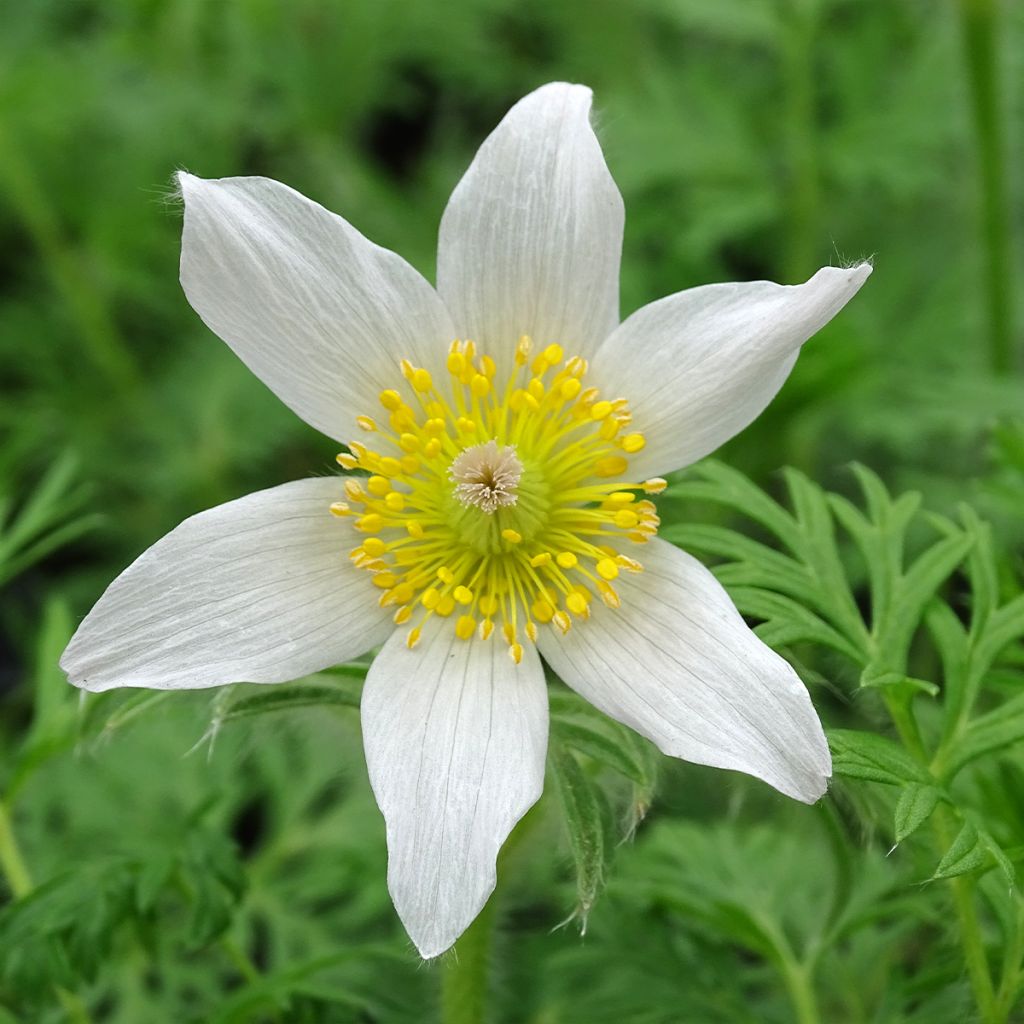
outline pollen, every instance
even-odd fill
[[[594,599],[615,610],[622,602],[613,584],[622,572],[640,572],[642,564],[624,552],[656,535],[660,520],[650,496],[666,488],[664,479],[629,480],[629,458],[644,448],[647,438],[634,427],[627,399],[586,384],[587,362],[551,339],[541,346],[523,335],[514,346],[512,372],[498,371],[499,361],[469,341],[454,341],[440,370],[443,386],[425,369],[401,359],[392,386],[378,393],[382,417],[356,417],[367,443],[352,441],[337,461],[350,475],[338,488],[343,492],[328,510],[334,516],[349,517],[362,542],[349,553],[352,564],[369,574],[381,607],[394,606],[394,623],[409,626],[406,645],[416,647],[430,618],[449,619],[453,635],[463,642],[502,642],[516,665],[544,628],[564,633],[590,619]]]

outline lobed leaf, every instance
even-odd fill
[[[829,730],[827,735],[833,758],[833,771],[839,775],[901,786],[909,782],[928,783],[930,779],[925,769],[911,758],[902,748],[890,740],[876,734],[851,730]]]

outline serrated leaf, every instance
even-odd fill
[[[932,877],[936,879],[948,878],[974,871],[984,866],[988,859],[988,849],[981,841],[977,830],[973,824],[966,822],[940,861]]]
[[[1012,862],[1000,844],[986,830],[979,830],[979,837],[1009,886],[1013,889],[1016,885],[1016,872]]]
[[[910,784],[903,788],[896,806],[894,818],[894,834],[896,842],[901,842],[909,836],[931,816],[941,798],[941,791],[934,786],[919,784]]]
[[[908,782],[928,783],[929,779],[927,772],[900,747],[891,741],[875,734],[850,730],[830,730],[827,735],[833,758],[833,770],[835,774],[893,785],[902,785]]]

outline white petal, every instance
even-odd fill
[[[438,289],[453,314],[460,335],[472,338],[508,370],[517,338],[526,333],[541,347],[557,341],[570,354],[589,355],[618,323],[618,282],[624,214],[621,197],[609,173],[589,120],[592,92],[583,86],[552,82],[518,101],[483,144],[450,200],[441,223],[438,258]]]
[[[745,772],[804,802],[813,802],[823,794],[832,769],[827,743],[805,687],[793,669],[750,631],[719,583],[701,563],[666,542],[655,539],[643,550],[644,573],[621,575],[615,584],[623,604],[617,611],[598,606],[590,621],[576,624],[565,637],[546,629],[539,640],[542,655],[563,680],[598,708],[649,738],[665,753],[698,763]]]
[[[767,281],[701,286],[661,299],[636,311],[611,335],[592,361],[593,382],[628,399],[634,415],[632,428],[645,433],[648,446],[630,462],[638,480],[678,469],[707,455],[752,422],[778,392],[795,363],[801,345],[841,310],[872,272],[866,262],[852,269],[823,268],[801,286],[781,286]]]
[[[350,659],[383,642],[393,629],[388,610],[380,608],[368,575],[353,568],[346,554],[358,541],[349,526],[329,513],[329,504],[343,494],[339,477],[297,481],[259,492],[192,516],[144,553],[111,584],[77,630],[60,661],[72,684],[94,692],[122,686],[157,688],[200,688],[241,681],[268,683],[288,680]]]
[[[537,652],[528,644],[521,663],[516,667],[502,642],[456,639],[451,621],[429,622],[419,646],[410,651],[405,645],[404,630],[395,633],[372,664],[362,696],[361,718],[368,771],[375,796],[386,820],[389,853],[388,884],[396,908],[410,936],[424,958],[434,957],[450,947],[480,911],[495,886],[497,852],[514,825],[539,797],[542,792],[548,725],[546,685]]]
[[[431,285],[399,256],[370,242],[344,220],[281,183],[258,177],[205,180],[182,173],[178,178],[186,206],[180,272],[185,295],[206,324],[225,341],[256,375],[304,420],[332,438],[344,442],[355,435],[354,418],[361,414],[378,415],[378,392],[401,382],[399,363],[403,356],[418,364],[441,367],[454,332],[446,309]]]

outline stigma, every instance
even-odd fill
[[[492,514],[499,508],[514,506],[517,501],[517,490],[524,468],[516,454],[515,447],[510,445],[499,447],[494,439],[483,444],[473,445],[460,453],[451,464],[447,474],[455,484],[454,495],[464,505],[478,508],[487,514]]]
[[[382,607],[394,606],[394,622],[408,625],[407,646],[415,647],[429,618],[452,618],[453,633],[463,641],[501,639],[516,664],[543,627],[565,632],[589,619],[595,598],[613,609],[621,605],[615,582],[621,572],[642,572],[642,563],[625,550],[648,543],[660,524],[654,504],[646,496],[665,489],[665,480],[629,481],[629,459],[646,446],[645,436],[634,429],[627,400],[586,385],[587,362],[552,343],[538,350],[525,335],[516,343],[512,370],[501,381],[495,360],[470,341],[453,341],[446,359],[447,381],[436,384],[430,372],[403,359],[398,367],[405,382],[379,393],[383,417],[360,416],[355,420],[366,440],[352,442],[337,460],[344,469],[365,471],[343,480],[344,497],[330,506],[333,515],[349,517],[365,540],[348,554],[355,566],[370,573]]]

